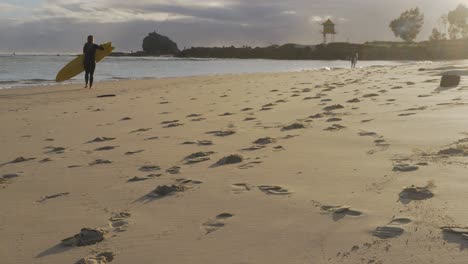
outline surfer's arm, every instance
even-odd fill
[[[101,45],[97,45],[95,44],[96,49],[103,50],[104,50],[104,47]]]

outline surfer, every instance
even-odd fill
[[[357,52],[355,54],[351,56],[351,68],[356,68],[356,65],[358,61],[359,55]]]
[[[87,44],[86,42],[83,48],[84,59],[85,77],[85,81],[86,83],[85,88],[88,88],[88,81],[89,83],[89,87],[91,90],[93,83],[93,77],[96,65],[96,57],[95,59],[96,51],[97,49],[102,50],[104,50],[104,47],[100,46],[101,45],[94,44],[94,38],[91,34],[87,38]]]

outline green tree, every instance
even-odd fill
[[[448,28],[448,34],[450,39],[453,39],[468,38],[468,27],[467,23],[468,15],[468,9],[465,5],[461,4],[460,3],[455,10],[449,12],[447,16]]]
[[[444,40],[446,39],[446,35],[440,31],[436,28],[433,28],[431,36],[429,37],[429,41],[437,41]]]
[[[419,8],[415,8],[406,11],[401,14],[400,17],[392,21],[389,26],[393,32],[395,36],[409,42],[414,40],[420,32],[423,24],[424,24],[424,15],[420,12]]]

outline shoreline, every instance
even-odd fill
[[[228,73],[228,72],[205,74],[205,73],[196,74],[198,73],[193,73],[193,75],[178,75],[174,73],[174,76],[148,77],[113,77],[110,79],[106,78],[102,81],[109,82],[125,80],[146,80],[150,79],[155,80],[161,78],[199,77],[206,76],[226,75],[233,74],[239,74],[274,73],[281,73],[292,72],[290,73],[305,71],[318,71],[326,69],[334,70],[339,69],[348,69],[348,67],[342,66],[331,67],[323,65],[325,66],[315,68],[307,69],[287,69],[275,71],[267,71],[259,70],[255,72],[236,72]],[[0,89],[24,88],[31,87],[45,87],[49,86],[62,85],[62,83],[56,83],[55,80],[39,79],[41,83],[27,83],[17,84],[23,82],[32,82],[37,79],[22,79],[17,81],[7,80],[3,81],[3,84],[9,84],[2,87],[2,81],[0,81]],[[369,65],[361,66],[361,68],[365,68],[379,66],[388,66],[393,64],[386,65],[385,63],[396,63],[393,65],[402,65],[424,63],[429,63],[427,62],[401,61],[382,61],[382,64],[374,65]],[[80,80],[73,79],[68,81],[64,82],[66,85],[78,83],[82,81]],[[254,59],[252,60],[269,61],[273,61],[275,60],[263,59]],[[333,61],[344,64],[349,63],[346,61]],[[96,75],[99,80],[99,71]],[[232,59],[235,60],[243,60],[241,59]],[[105,72],[101,74],[109,74]],[[366,63],[365,61],[362,62]],[[14,86],[7,86],[12,85]]]

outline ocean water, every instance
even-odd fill
[[[336,61],[286,60],[238,59],[190,59],[143,57],[108,57],[98,64],[95,75],[95,81],[103,81],[129,79],[139,79],[207,75],[266,72],[288,72],[326,68],[349,68],[351,64],[347,61]],[[56,84],[55,77],[58,71],[70,61],[74,59],[74,55],[0,55],[0,89],[19,87],[50,85]],[[409,62],[381,61],[362,61],[358,63],[358,67],[366,67],[378,65],[397,65]],[[74,83],[83,82],[84,76],[81,74],[64,83]]]

